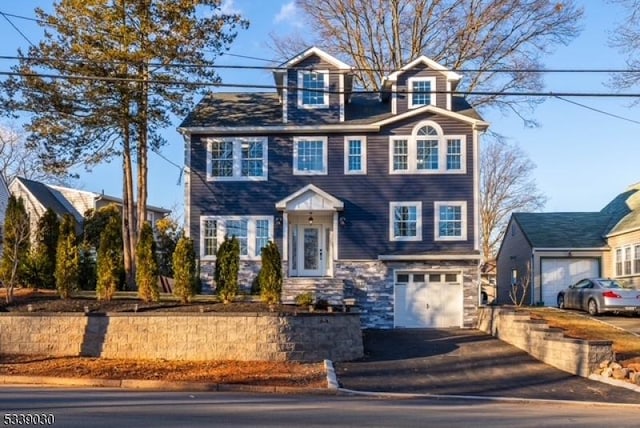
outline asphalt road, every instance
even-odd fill
[[[283,396],[254,394],[137,392],[102,389],[59,389],[4,387],[0,389],[0,408],[4,426],[19,425],[11,423],[14,414],[51,414],[56,418],[53,424],[39,426],[76,427],[196,427],[229,426],[238,427],[393,427],[443,426],[452,427],[564,427],[568,426],[591,427],[613,426],[618,427],[636,427],[640,418],[640,408],[633,406],[618,407],[564,403],[534,402],[511,402],[411,399],[329,396]]]

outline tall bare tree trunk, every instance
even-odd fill
[[[123,141],[123,199],[122,226],[123,252],[125,275],[125,289],[134,289],[135,285],[135,250],[136,242],[134,230],[136,231],[134,194],[132,164],[129,131],[125,131],[125,141]]]

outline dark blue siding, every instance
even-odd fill
[[[447,101],[447,94],[443,92],[447,91],[446,82],[446,76],[441,72],[430,69],[422,64],[418,64],[413,68],[404,72],[399,75],[396,83],[397,97],[397,109],[396,113],[399,114],[406,112],[408,109],[408,95],[407,93],[409,89],[407,85],[409,78],[416,77],[436,77],[436,91],[440,92],[435,94],[436,98],[435,106],[445,109],[447,108],[446,99]]]
[[[323,61],[317,56],[314,55],[307,58],[296,65],[296,69],[289,70],[287,74],[288,87],[287,110],[288,124],[292,124],[307,125],[321,123],[338,123],[340,120],[340,94],[339,75],[336,68],[332,65]],[[306,68],[317,70],[329,70],[329,108],[302,108],[298,107],[298,78],[297,69]]]
[[[191,170],[199,172],[191,174],[191,236],[196,239],[199,235],[199,219],[201,215],[278,215],[274,204],[311,182],[315,185],[343,201],[346,206],[342,214],[347,220],[347,225],[339,227],[339,259],[375,259],[381,254],[407,254],[445,252],[472,252],[474,243],[473,154],[471,126],[443,117],[420,117],[421,120],[432,119],[440,124],[446,134],[466,134],[466,174],[408,175],[389,175],[389,135],[409,135],[417,120],[400,122],[382,130],[379,134],[367,135],[367,175],[344,175],[344,135],[328,135],[328,174],[324,176],[294,176],[292,168],[293,161],[292,148],[293,135],[275,135],[269,137],[269,180],[260,182],[206,182],[206,147],[197,135],[192,138],[191,151]],[[390,242],[389,237],[389,201],[422,201],[423,237],[422,242]],[[455,242],[434,242],[434,201],[467,201],[467,240]],[[282,228],[275,227],[277,242],[281,244]]]

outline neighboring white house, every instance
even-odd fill
[[[31,230],[36,230],[38,220],[49,207],[60,217],[70,213],[76,220],[79,233],[86,211],[90,209],[96,210],[110,204],[122,205],[122,200],[115,197],[93,192],[57,186],[50,185],[21,177],[15,177],[8,186],[11,194],[23,198],[26,209],[30,216],[31,222]],[[169,214],[170,210],[158,207],[147,205],[147,219],[153,223]]]
[[[0,254],[2,254],[3,236],[2,232],[4,225],[5,213],[8,205],[9,193],[8,187],[6,181],[0,172]]]

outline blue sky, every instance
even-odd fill
[[[640,125],[617,119],[555,99],[547,99],[536,111],[534,117],[541,126],[534,129],[524,127],[523,122],[513,115],[505,116],[496,111],[485,112],[485,119],[491,123],[491,128],[518,143],[537,166],[534,176],[540,190],[550,198],[544,211],[597,211],[629,185],[640,181],[640,145],[637,137]],[[569,46],[560,48],[545,61],[549,69],[608,69],[625,67],[623,56],[607,45],[607,39],[625,13],[619,7],[606,4],[604,0],[578,0],[585,8],[584,30]],[[240,33],[229,53],[264,58],[274,57],[266,45],[269,32],[292,33],[304,30],[296,18],[296,11],[291,0],[227,0],[224,5],[227,11],[241,12],[251,23],[250,29]],[[179,169],[151,152],[149,203],[181,211],[184,191]],[[606,74],[549,74],[545,76],[546,90],[556,92],[611,92],[603,83],[609,78]],[[100,166],[88,173],[81,169],[77,187],[120,196],[122,188],[120,159],[114,159],[111,164]],[[640,107],[632,107],[629,98],[582,98],[573,100],[597,109],[639,121]],[[0,39],[0,56],[13,56],[19,46],[26,49],[28,42],[0,16]],[[38,6],[51,10],[52,0],[22,0],[0,2],[0,12],[33,17],[33,9]],[[272,84],[270,73],[263,71],[220,70],[223,81],[234,83],[253,83]],[[175,130],[179,122],[177,118],[175,125],[164,132],[170,144],[163,148],[163,155],[180,166],[183,161],[183,139]],[[12,18],[12,22],[34,43],[40,39],[42,31],[35,23]],[[220,58],[219,64],[264,65],[264,62],[228,56]],[[6,71],[11,65],[10,61],[0,60],[0,71]]]

